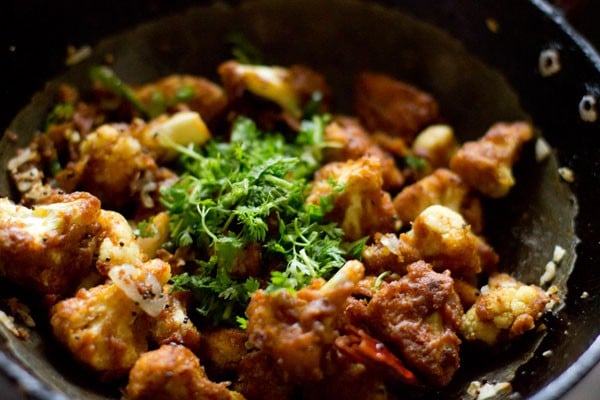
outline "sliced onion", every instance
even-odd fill
[[[400,254],[400,250],[399,248],[400,244],[399,240],[397,236],[393,234],[386,234],[381,237],[380,242],[380,243],[392,253],[398,255]]]
[[[157,317],[164,308],[167,300],[162,292],[162,286],[156,277],[152,274],[141,269],[137,268],[130,264],[124,264],[110,268],[108,274],[111,279],[125,294],[129,298],[133,301],[147,314],[152,317]]]

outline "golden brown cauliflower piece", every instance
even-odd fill
[[[438,386],[444,386],[448,384],[459,366],[459,346],[461,342],[457,335],[463,311],[459,298],[453,287],[453,281],[448,271],[441,273],[434,272],[429,264],[419,261],[408,266],[408,273],[399,279],[383,285],[374,295],[366,307],[366,320],[369,328],[374,332],[375,336],[401,353],[408,366],[427,378],[427,380]]]
[[[483,216],[481,204],[478,198],[473,195],[470,189],[456,173],[444,168],[440,168],[433,173],[406,187],[394,197],[393,201],[399,220],[406,226],[413,221],[423,210],[432,205],[438,204],[451,209],[461,214],[471,226],[474,232],[481,232],[483,224]]]
[[[492,126],[481,139],[473,142],[466,142],[450,161],[450,168],[458,174],[469,185],[489,197],[498,198],[506,195],[515,182],[512,172],[512,166],[516,161],[523,145],[533,137],[533,133],[531,125],[525,122],[517,122],[513,123],[498,123]]]
[[[154,160],[144,152],[140,142],[129,134],[129,125],[102,125],[95,131],[91,133],[82,141],[80,146],[81,160],[75,164],[71,163],[66,169],[80,169],[79,187],[94,194],[100,198],[105,208],[119,208],[131,202],[131,198],[136,194],[141,194],[144,185],[139,185],[135,182],[144,179],[151,182],[152,178],[143,175],[158,175],[158,168]]]
[[[126,264],[111,267],[108,273],[111,280],[104,284],[90,289],[80,289],[74,297],[61,301],[52,307],[50,321],[55,335],[71,352],[75,358],[93,369],[112,377],[121,375],[129,370],[140,355],[147,350],[149,337],[154,333],[156,341],[170,337],[175,339],[187,337],[186,331],[180,326],[186,323],[178,321],[188,318],[175,308],[176,315],[165,309],[166,304],[175,304],[163,291],[163,287],[170,277],[170,265],[158,259],[154,259],[137,266]]]
[[[487,287],[482,289],[482,293],[475,303],[463,316],[460,328],[460,332],[465,339],[471,341],[480,341],[492,346],[503,340],[513,338],[535,328],[536,321],[545,313],[546,305],[550,299],[549,295],[540,288],[534,285],[527,285],[503,273],[490,276]]]
[[[449,269],[454,274],[469,277],[479,274],[485,268],[493,268],[497,262],[497,255],[482,239],[474,234],[461,215],[444,206],[438,205],[432,205],[421,212],[413,222],[412,228],[409,232],[401,234],[399,240],[402,254],[406,263],[422,259],[432,264],[436,270],[442,270]]]
[[[188,75],[170,75],[159,80],[134,89],[136,96],[142,104],[152,111],[173,113],[178,111],[189,110],[199,113],[203,120],[211,123],[224,112],[227,102],[224,90],[218,85],[204,78]]]
[[[348,261],[325,285],[322,280],[315,280],[311,286],[302,289],[293,295],[285,289],[269,294],[259,290],[254,293],[247,309],[249,342],[272,358],[292,382],[318,381],[324,377],[324,359],[335,339],[339,335],[338,330],[342,321],[344,308],[357,282],[363,277],[364,267],[359,261]]]
[[[330,90],[323,76],[307,67],[296,65],[285,68],[277,66],[253,65],[242,64],[236,61],[227,61],[219,66],[218,71],[223,81],[228,97],[232,100],[239,98],[246,90],[257,96],[273,102],[293,118],[301,118],[304,107],[315,92],[320,92],[326,102],[330,95]]]
[[[198,358],[186,347],[178,345],[163,345],[159,349],[143,354],[135,364],[129,375],[129,381],[125,390],[127,400],[179,400],[198,399],[221,400],[243,400],[244,398],[241,394],[228,390],[227,383],[216,383],[209,380]]]
[[[454,135],[455,134],[451,126],[438,124],[429,126],[418,134],[412,144],[412,151],[414,155],[424,158],[428,163],[430,167],[434,169],[439,168],[448,167],[451,157],[455,154],[459,147]]]
[[[406,83],[401,82],[386,75],[366,72],[357,77],[355,92],[355,108],[356,114],[370,131],[382,131],[391,135],[404,138],[410,144],[417,133],[421,131],[424,127],[434,122],[438,117],[438,105],[432,96]]]
[[[147,350],[147,337],[150,320],[147,315],[114,283],[107,283],[88,290],[84,289],[79,290],[75,297],[57,303],[51,310],[51,323],[55,337],[66,346],[76,359],[95,370],[111,376],[118,376],[127,373],[141,354]]]
[[[96,266],[100,273],[106,276],[112,266],[127,264],[138,265],[142,263],[146,258],[136,241],[135,236],[127,220],[120,214],[113,211],[101,210],[98,221],[103,231],[103,238],[99,246],[98,255]]]
[[[327,216],[329,220],[338,222],[349,240],[355,240],[379,232],[389,232],[394,230],[396,221],[396,215],[390,195],[382,189],[383,181],[381,164],[378,159],[370,157],[362,157],[356,160],[350,160],[346,162],[334,162],[327,164],[317,172],[309,195],[305,201],[310,204],[319,204],[321,198],[333,194],[334,208]],[[342,187],[344,191],[336,192],[335,186]]]
[[[201,352],[204,363],[211,373],[221,374],[236,371],[241,360],[248,352],[246,345],[248,339],[248,335],[246,331],[240,329],[230,328],[219,328],[211,330],[202,331],[202,348]]]
[[[48,204],[39,204],[30,209],[16,204],[5,198],[0,198],[0,273],[18,284],[41,293],[50,294],[69,295],[88,276],[94,271],[94,257],[98,244],[98,239],[101,229],[97,221],[100,211],[100,201],[89,193],[78,192],[66,195],[52,195],[44,200]]]
[[[338,116],[326,126],[325,133],[325,138],[326,142],[334,144],[334,146],[326,147],[324,155],[327,161],[344,161],[357,159],[364,156],[368,156],[376,158],[380,161],[382,168],[382,174],[384,183],[383,187],[387,190],[392,190],[399,189],[404,183],[404,176],[397,166],[393,156],[381,147],[379,145],[375,138],[370,136],[368,132],[363,128],[357,119],[349,117],[344,117]],[[379,137],[386,135],[380,134]]]
[[[162,294],[166,297],[166,301],[161,312],[156,317],[151,328],[151,334],[153,341],[160,345],[167,344],[181,344],[194,351],[200,349],[201,338],[200,333],[187,315],[187,303],[185,298],[178,297],[178,293],[168,294],[169,287],[165,286]]]
[[[293,398],[295,387],[294,383],[285,378],[282,373],[281,369],[269,355],[262,351],[253,351],[242,358],[238,365],[237,369],[238,375],[233,387],[237,391],[241,393],[249,400],[274,400],[289,399]]]

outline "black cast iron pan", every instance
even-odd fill
[[[492,122],[527,118],[555,149],[552,158],[541,163],[535,160],[532,147],[526,149],[516,171],[519,185],[508,198],[490,206],[486,235],[502,255],[502,267],[524,280],[536,283],[556,244],[568,250],[556,280],[564,300],[559,310],[546,318],[547,331],[530,334],[509,349],[483,356],[479,353],[465,354],[461,371],[447,392],[431,394],[430,398],[461,398],[470,380],[512,380],[514,391],[510,398],[556,399],[572,386],[600,359],[600,315],[599,276],[595,269],[600,259],[600,219],[596,204],[600,196],[600,122],[593,118],[600,98],[600,59],[553,8],[542,1],[440,0],[369,1],[349,0],[278,0],[223,2],[216,4],[180,0],[172,2],[151,1],[89,2],[64,0],[50,3],[33,1],[7,3],[0,53],[3,71],[1,126],[19,135],[16,144],[4,137],[0,143],[1,166],[40,126],[58,83],[64,81],[80,85],[87,84],[87,69],[111,54],[114,68],[127,83],[142,83],[173,72],[186,72],[216,78],[216,65],[231,56],[225,38],[232,33],[240,33],[261,49],[266,62],[285,65],[301,61],[324,73],[333,87],[337,110],[351,112],[350,89],[353,75],[364,69],[379,70],[413,83],[434,94],[441,104],[441,112],[463,140],[479,137]],[[34,398],[119,398],[119,391],[100,384],[73,365],[65,351],[52,340],[41,317],[38,330],[25,342],[0,331],[0,368],[13,386],[0,388],[2,399],[21,391]],[[72,67],[64,66],[66,46],[92,45],[91,57]],[[574,170],[575,182],[568,184],[561,180],[556,170],[562,166]],[[559,69],[547,75],[546,51],[558,56]],[[0,195],[11,195],[11,187],[5,174],[0,174]],[[11,286],[0,281],[1,298],[15,293]]]

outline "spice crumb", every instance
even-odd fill
[[[587,291],[583,291],[581,295],[580,296],[581,299],[587,299],[589,297],[589,293]]]

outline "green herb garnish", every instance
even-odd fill
[[[252,293],[261,286],[270,291],[281,289],[296,290],[310,283],[314,277],[328,278],[343,265],[351,245],[344,242],[342,230],[335,224],[324,222],[324,216],[332,206],[332,196],[321,199],[321,205],[306,205],[304,201],[309,189],[309,182],[321,161],[321,149],[325,146],[323,131],[328,117],[316,116],[301,125],[301,130],[292,143],[288,142],[282,134],[261,132],[252,120],[240,117],[233,125],[230,142],[209,141],[203,149],[184,148],[173,144],[182,154],[181,160],[185,171],[174,185],[162,191],[161,201],[170,215],[171,246],[175,247],[190,246],[197,253],[196,265],[186,273],[173,277],[174,290],[188,290],[196,296],[198,312],[218,323],[243,323],[245,309]],[[263,270],[260,276],[237,278],[234,269],[248,245],[259,243],[263,265],[269,265],[274,271]]]

